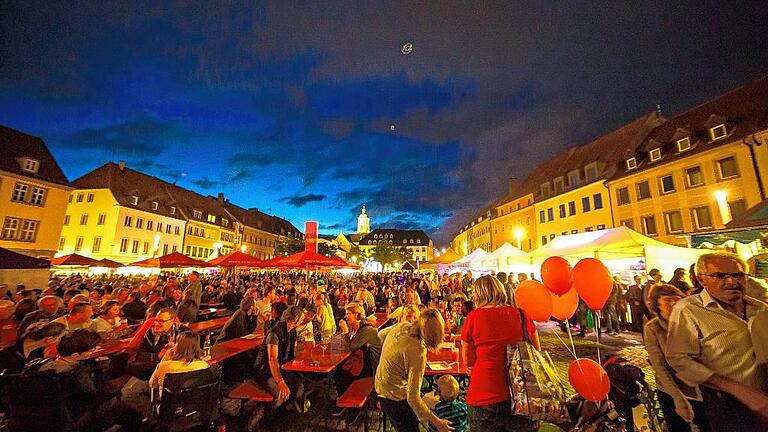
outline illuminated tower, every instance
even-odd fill
[[[370,220],[366,212],[365,206],[363,206],[361,212],[362,213],[358,216],[357,229],[357,234],[366,234],[370,232]]]

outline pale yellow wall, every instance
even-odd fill
[[[604,185],[604,181],[600,180],[560,194],[534,204],[536,231],[539,245],[544,244],[543,236],[547,238],[547,242],[558,236],[609,228],[613,226],[608,190]],[[602,208],[596,210],[594,205],[595,201],[594,196],[600,194],[602,201]],[[585,212],[583,206],[582,198],[589,198],[590,210]],[[569,205],[572,201],[575,206],[575,214],[570,216]],[[565,217],[561,217],[560,210],[560,204],[565,205]],[[549,222],[548,213],[551,208],[553,212],[554,219]],[[545,222],[541,222],[541,211],[544,212]]]
[[[163,255],[167,243],[167,252],[180,251],[184,235],[185,221],[132,208],[120,206],[109,189],[73,190],[72,199],[67,208],[67,213],[70,217],[69,224],[63,227],[61,238],[64,238],[64,245],[59,251],[59,255],[74,253],[78,236],[83,238],[82,249],[77,253],[97,259],[106,258],[124,263],[128,263],[155,256]],[[101,245],[98,252],[93,251],[95,237],[101,237]],[[87,225],[80,225],[82,214],[88,214]],[[122,238],[127,240],[126,252],[121,252]],[[131,216],[131,227],[125,225],[125,216]],[[100,214],[105,214],[104,225],[98,224]],[[138,251],[133,253],[133,241],[138,241]],[[88,196],[91,192],[94,196],[93,202],[88,202]],[[138,218],[142,219],[142,228],[137,227]],[[158,223],[162,223],[162,231],[157,231]],[[152,222],[152,230],[147,229],[149,220]],[[168,225],[172,226],[170,234],[165,230]],[[82,202],[77,202],[80,194],[84,195]],[[180,229],[176,235],[176,227]],[[148,245],[146,254],[145,243]]]
[[[455,252],[461,256],[465,256],[469,254],[469,245],[467,239],[468,233],[466,230],[462,230],[452,239],[451,243],[451,247]]]
[[[243,232],[244,236],[241,244],[246,246],[246,253],[260,259],[268,259],[274,257],[274,252],[275,244],[278,240],[278,236],[274,234],[245,226]]]
[[[217,243],[222,243],[222,255],[233,251],[234,242],[230,241],[226,241],[222,240],[221,233],[226,233],[231,234],[234,238],[234,231],[230,229],[226,229],[217,225],[211,224],[197,220],[191,219],[187,221],[186,232],[183,241],[183,248],[179,252],[197,259],[207,259],[213,251]],[[204,230],[204,235],[194,235],[194,228],[198,228],[198,234]],[[192,228],[192,234],[190,234],[190,228]],[[197,254],[194,253],[196,247]]]
[[[34,241],[0,240],[0,247],[33,256],[44,257],[52,257],[57,249],[68,198],[71,188],[64,186],[46,182],[11,173],[0,171],[0,229],[4,223],[6,216],[15,218],[39,221]],[[41,187],[46,189],[45,198],[42,206],[15,202],[11,201],[13,191],[17,182],[31,186],[27,193],[28,198],[32,192],[31,187]]]
[[[519,230],[521,234],[519,247],[523,250],[528,251],[537,248],[537,242],[535,216],[534,208],[532,204],[533,200],[533,194],[529,194],[520,198],[501,204],[496,207],[496,211],[497,217],[491,219],[492,239],[491,250],[495,250],[506,242],[518,248],[518,242],[514,231]]]
[[[680,159],[610,182],[609,186],[614,206],[614,221],[618,227],[624,220],[632,220],[636,231],[643,233],[640,217],[654,215],[659,239],[668,243],[686,245],[685,235],[695,232],[693,214],[691,209],[702,206],[708,206],[715,229],[723,229],[724,223],[715,198],[716,191],[725,191],[728,202],[745,198],[747,208],[754,206],[760,201],[756,177],[747,147],[740,143],[733,143],[704,152],[693,154],[687,158]],[[734,155],[738,164],[739,177],[723,180],[719,178],[716,161]],[[683,231],[679,233],[668,233],[665,212],[680,210],[683,223]],[[705,184],[694,188],[687,188],[685,169],[700,165]],[[669,174],[673,174],[676,192],[661,195],[658,178]],[[651,198],[637,202],[636,184],[649,180]],[[628,186],[630,200],[630,204],[618,205],[616,198],[617,189]],[[710,231],[711,227],[702,231]]]

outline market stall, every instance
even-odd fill
[[[497,249],[485,256],[477,260],[478,266],[485,272],[506,272],[519,273],[523,272],[528,273],[530,270],[530,259],[527,253],[515,247],[508,243],[504,243]]]

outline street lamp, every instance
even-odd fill
[[[521,244],[522,238],[525,233],[525,230],[519,227],[515,228],[513,233],[515,238],[517,242],[517,247],[518,249],[522,249]]]
[[[723,224],[726,224],[731,221],[732,217],[728,204],[727,199],[727,192],[724,190],[717,190],[714,195],[716,200]]]
[[[240,247],[242,253],[245,253],[247,251],[248,247],[247,245],[242,245],[241,248]]]

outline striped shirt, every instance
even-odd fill
[[[433,410],[435,415],[440,418],[449,421],[454,432],[464,432],[467,430],[468,420],[468,409],[467,404],[458,400],[451,401],[442,401],[437,404]],[[436,432],[437,430],[430,422],[427,429],[431,432]]]
[[[702,384],[715,374],[720,375],[754,388],[760,388],[758,383],[756,358],[750,331],[749,324],[758,313],[767,309],[765,304],[748,296],[744,297],[746,320],[723,308],[707,291],[703,290],[700,294],[695,295],[679,300],[675,305],[670,316],[668,334],[666,344],[666,355],[668,363],[675,369],[677,377],[690,385]]]

